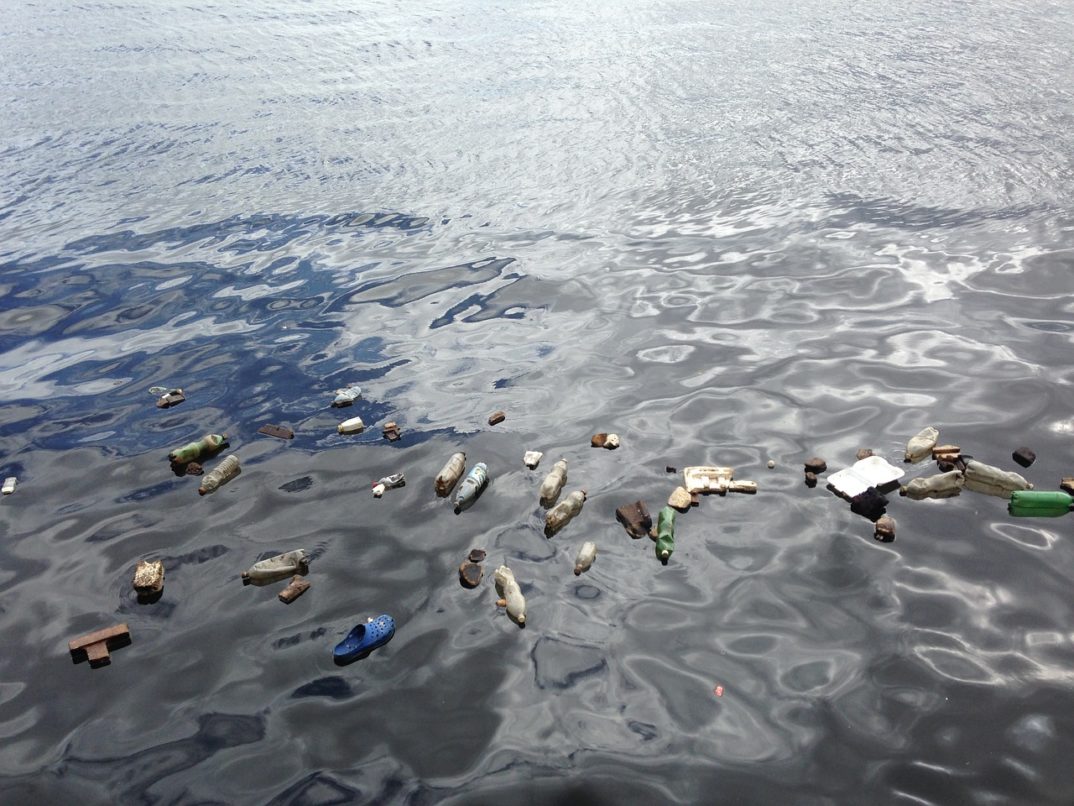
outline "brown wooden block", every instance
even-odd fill
[[[825,472],[827,468],[826,460],[818,457],[813,457],[804,462],[805,469],[807,472],[811,472],[817,474]]]
[[[129,627],[123,623],[91,633],[69,641],[69,650],[75,663],[80,662],[83,656],[88,659],[90,666],[96,668],[110,663],[109,651],[128,645],[130,641]]]
[[[632,504],[626,504],[616,509],[616,517],[632,537],[639,538],[648,535],[653,525],[651,515],[642,501],[637,501]]]
[[[1032,465],[1036,458],[1035,452],[1027,447],[1024,446],[1019,448],[1012,453],[1013,460],[1022,467],[1027,468]]]
[[[179,404],[185,401],[185,395],[181,389],[173,389],[158,399],[156,405],[160,408],[168,408]]]
[[[292,579],[286,588],[278,594],[279,600],[288,605],[310,588],[310,583],[306,580],[296,575]]]
[[[599,448],[604,446],[607,440],[608,434],[606,433],[599,433],[591,436],[591,446]]]
[[[395,422],[393,421],[385,424],[382,431],[384,438],[386,438],[390,441],[395,441],[399,439],[401,435],[400,430]]]
[[[293,439],[294,435],[293,430],[285,426],[271,424],[267,424],[262,426],[258,429],[258,433],[279,438],[288,440]]]
[[[502,422],[506,419],[506,413],[500,410],[497,410],[490,415],[488,419],[488,425],[495,425]]]

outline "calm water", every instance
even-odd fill
[[[1070,520],[1012,520],[1000,499],[968,493],[947,501],[889,500],[899,537],[885,546],[840,498],[802,485],[802,460],[819,454],[838,470],[863,446],[899,464],[906,439],[927,424],[979,459],[1012,470],[1011,450],[1027,444],[1040,458],[1023,474],[1043,490],[1074,472],[1074,6],[1064,0],[477,2],[70,3],[47,0],[0,8],[0,475],[20,478],[0,508],[0,800],[18,803],[521,803],[1068,804],[1074,800],[1074,556]],[[678,549],[666,568],[614,521],[615,507],[642,497],[654,513],[677,483],[664,465],[732,464],[760,493],[707,499],[678,520]],[[215,495],[198,498],[195,480],[171,475],[165,453],[207,431],[227,431],[244,472]],[[300,546],[312,553],[311,590],[288,608],[267,588],[242,587],[238,574],[257,559]],[[455,449],[489,465],[493,483],[476,505],[457,517],[432,491],[432,477]],[[568,488],[590,492],[581,516],[548,541],[536,487],[559,456],[570,461]],[[347,668],[333,665],[330,648],[356,623],[387,611],[399,626],[388,647]],[[125,620],[133,637],[104,670],[70,662],[69,638]],[[502,562],[514,569],[530,604],[525,630],[495,608],[490,572]],[[153,556],[168,569],[163,599],[140,606],[129,584],[136,561]],[[455,570],[472,546],[489,550],[484,585],[462,589]],[[183,387],[188,402],[164,412],[146,391],[156,385]],[[335,387],[361,384],[365,399],[344,412],[327,407]],[[572,558],[584,539],[600,547],[593,570],[575,578]],[[409,484],[374,500],[369,481],[401,470]],[[357,413],[372,427],[360,437],[336,436],[335,423]],[[294,427],[292,443],[255,434],[268,421]],[[590,449],[595,431],[620,433],[618,452]],[[405,433],[396,444],[380,438],[380,425],[394,418]],[[546,452],[537,472],[522,466],[524,449]]]

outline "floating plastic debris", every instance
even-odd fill
[[[387,489],[396,488],[405,486],[405,478],[403,473],[396,473],[382,478],[372,485],[372,492],[375,498],[380,498]]]
[[[169,388],[161,386],[153,386],[148,389],[148,393],[156,397],[159,397],[169,392]]]
[[[631,536],[635,539],[648,536],[652,527],[652,519],[644,503],[640,500],[630,504],[623,505],[616,509],[616,518],[624,527]]]
[[[929,456],[937,441],[940,432],[935,428],[930,426],[923,429],[908,441],[906,447],[903,460],[908,463],[916,463]]]
[[[934,499],[942,499],[956,496],[961,493],[964,483],[963,474],[957,470],[927,477],[916,478],[900,488],[900,494],[913,500]]]
[[[502,565],[494,572],[494,579],[498,594],[504,600],[508,616],[522,627],[526,622],[527,615],[526,608],[526,602],[514,574],[507,566]]]
[[[167,457],[172,464],[186,464],[200,459],[204,457],[210,457],[229,446],[226,434],[214,434],[210,433],[204,435],[201,439],[188,443],[170,452]]]
[[[474,588],[479,585],[483,577],[483,567],[474,562],[470,561],[465,561],[459,567],[459,574],[460,584],[468,588]]]
[[[684,485],[687,492],[694,493],[726,492],[734,475],[734,469],[730,467],[700,466],[691,466],[683,468]]]
[[[456,494],[454,502],[454,510],[456,514],[469,508],[477,499],[488,483],[488,471],[485,463],[479,461],[463,480]]]
[[[657,535],[655,549],[656,557],[666,564],[675,548],[675,510],[668,506],[666,506],[660,510],[658,516]]]
[[[541,505],[546,508],[552,507],[555,503],[567,480],[567,459],[559,459],[554,465],[543,481],[539,492]]]
[[[839,493],[849,498],[860,495],[872,487],[882,487],[902,477],[906,472],[889,463],[881,457],[874,455],[858,461],[850,467],[832,474],[828,478],[828,484]]]
[[[465,471],[465,452],[454,452],[437,475],[434,481],[434,486],[437,496],[442,497],[448,496]]]
[[[301,577],[296,575],[292,579],[285,589],[278,594],[278,599],[285,604],[290,604],[310,588],[311,583]]]
[[[401,431],[397,424],[393,421],[384,424],[382,431],[383,437],[391,441],[396,441],[400,439],[401,435]]]
[[[1023,446],[1015,450],[1012,454],[1012,459],[1018,464],[1024,468],[1030,467],[1036,459],[1036,455],[1034,451],[1027,447]]]
[[[543,455],[543,453],[539,451],[526,451],[523,460],[527,468],[532,469],[536,469]]]
[[[157,400],[156,405],[159,408],[169,408],[185,401],[185,396],[182,389],[174,389],[167,392]]]
[[[142,596],[151,596],[162,592],[164,581],[164,567],[162,561],[143,561],[138,561],[132,581],[135,591]]]
[[[811,472],[815,474],[819,474],[825,472],[827,469],[827,464],[825,460],[819,457],[812,457],[804,462],[804,468],[806,472]]]
[[[257,562],[240,575],[244,584],[264,585],[279,581],[295,575],[305,575],[308,571],[308,557],[304,548],[287,552]]]
[[[586,497],[586,490],[577,490],[572,492],[546,514],[544,530],[546,537],[551,537],[559,531],[582,510]]]
[[[683,512],[690,508],[692,501],[691,494],[685,488],[680,486],[675,489],[669,496],[667,504],[677,510]]]
[[[966,463],[966,467],[964,471],[964,486],[972,491],[1003,498],[1009,498],[1011,492],[1015,491],[1032,489],[1033,485],[1020,475],[1013,472],[1007,472],[975,460],[970,459]]]
[[[0,492],[4,495],[10,495],[15,491],[17,483],[17,476],[6,477],[3,483],[2,488],[0,488]]]
[[[591,541],[585,541],[579,551],[575,560],[574,573],[576,576],[588,570],[592,565],[595,559],[597,551],[596,544]]]
[[[881,542],[888,543],[893,542],[895,538],[896,522],[891,516],[885,515],[877,519],[874,526],[874,539]]]
[[[294,431],[288,427],[274,424],[267,424],[262,426],[258,429],[258,433],[265,435],[287,440],[293,439],[294,435]]]
[[[1011,492],[1008,508],[1009,515],[1020,517],[1057,517],[1068,514],[1074,504],[1074,497],[1065,492],[1057,491],[1036,491],[1020,490]]]
[[[337,425],[337,433],[341,435],[348,434],[359,434],[365,429],[365,425],[360,415],[343,421]]]
[[[352,386],[334,390],[335,397],[331,405],[334,407],[344,407],[352,405],[354,401],[361,398],[361,388],[357,386]]]
[[[233,454],[224,458],[214,469],[204,476],[198,489],[199,495],[205,495],[214,492],[222,485],[233,479],[241,473],[239,458]]]

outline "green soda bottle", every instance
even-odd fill
[[[1046,491],[1016,490],[1011,493],[1008,508],[1009,514],[1019,517],[1058,517],[1068,513],[1074,503],[1074,497],[1062,491]]]
[[[666,505],[658,514],[657,537],[655,550],[657,558],[666,563],[675,548],[674,528],[676,511],[671,507]]]
[[[226,434],[210,434],[205,435],[199,440],[191,442],[170,452],[168,456],[169,461],[176,464],[186,464],[211,455],[228,446]]]

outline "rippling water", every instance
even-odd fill
[[[907,438],[929,423],[977,458],[1012,470],[1011,450],[1028,444],[1040,457],[1024,475],[1044,490],[1074,471],[1074,259],[1074,8],[1066,0],[506,3],[461,2],[63,3],[47,0],[0,9],[0,289],[0,475],[19,477],[18,491],[0,501],[0,793],[5,803],[762,803],[1067,804],[1074,800],[1074,599],[1069,520],[1011,520],[1001,500],[969,493],[943,502],[890,498],[899,538],[884,546],[840,498],[802,485],[802,460],[818,453],[839,469],[863,446],[897,463]],[[675,485],[664,465],[727,464],[761,486],[756,497],[709,498],[678,520],[678,549],[666,568],[614,521],[614,508],[642,497],[654,513]],[[239,478],[205,499],[167,469],[167,451],[207,431],[226,431],[245,468]],[[286,608],[269,588],[242,587],[238,574],[258,558],[301,546],[313,555],[310,592]],[[536,486],[558,456],[570,461],[568,489],[588,488],[584,512],[554,539],[544,538]],[[455,449],[489,465],[492,486],[459,517],[432,490],[432,477]],[[397,619],[395,640],[362,662],[336,668],[330,649],[357,622],[384,611]],[[124,620],[133,637],[104,670],[70,663],[67,639]],[[490,571],[502,562],[514,569],[530,606],[521,631],[495,608]],[[360,437],[337,436],[331,390],[356,381],[365,395],[352,410],[372,426]],[[164,598],[141,606],[129,585],[136,561],[165,560]],[[460,588],[455,570],[472,546],[489,550],[485,585]],[[159,411],[147,388],[181,385],[188,402]],[[600,547],[593,570],[575,578],[573,556],[586,538]],[[373,500],[369,481],[400,470],[409,484]],[[294,427],[292,443],[255,434],[268,421]],[[590,449],[595,431],[620,433],[618,452]],[[380,425],[394,418],[405,432],[398,443],[380,439]],[[526,448],[546,452],[539,471],[522,466]]]

